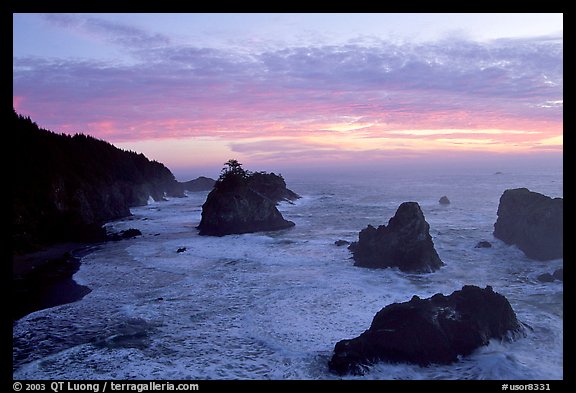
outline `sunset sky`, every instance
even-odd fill
[[[163,162],[182,180],[202,174],[217,175],[224,162],[234,157],[251,170],[296,170],[337,166],[364,166],[487,160],[517,157],[533,160],[562,156],[563,144],[563,14],[13,14],[13,104],[17,112],[30,117],[42,127],[58,132],[89,134]]]

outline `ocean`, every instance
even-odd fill
[[[106,225],[114,232],[135,227],[143,232],[141,237],[93,246],[93,251],[84,257],[74,281],[93,289],[83,300],[28,314],[13,325],[13,379],[138,379],[169,380],[202,379],[283,380],[364,379],[437,380],[469,379],[530,380],[563,379],[563,282],[540,282],[536,277],[562,267],[563,259],[541,262],[528,259],[518,248],[505,244],[492,236],[500,196],[506,189],[522,187],[553,197],[563,197],[562,171],[542,169],[532,170],[465,170],[448,173],[432,171],[406,174],[383,171],[378,175],[286,178],[288,187],[303,197],[293,203],[281,202],[278,207],[285,218],[296,223],[295,227],[284,231],[213,237],[198,236],[196,228],[207,192],[188,193],[186,198],[175,198],[132,209],[133,216]],[[511,342],[495,341],[450,365],[375,364],[364,376],[338,376],[329,372],[327,364],[337,341],[358,336],[369,327],[376,312],[390,303],[409,301],[414,294],[424,298],[439,292],[447,295],[467,284],[483,287],[490,285],[509,300],[519,320],[527,326],[526,336]],[[395,269],[369,269],[354,266],[348,247],[333,244],[338,240],[357,241],[359,231],[368,225],[385,225],[404,201],[418,201],[423,211],[436,249],[445,266],[430,274],[408,274]],[[492,248],[475,248],[477,242],[490,241]],[[450,205],[440,205],[438,201],[445,194],[451,201]]]

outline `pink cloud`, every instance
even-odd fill
[[[470,130],[467,134],[441,135],[445,139],[490,139],[512,150],[519,145],[536,146],[539,140],[562,134],[563,108],[562,104],[546,105],[542,103],[562,103],[562,43],[523,40],[483,44],[457,40],[444,46],[425,44],[401,46],[385,42],[369,47],[354,45],[290,48],[250,54],[172,45],[167,37],[150,35],[143,31],[90,21],[84,21],[83,29],[102,36],[130,51],[139,61],[132,65],[119,65],[79,60],[18,58],[14,60],[14,108],[23,114],[29,115],[42,126],[60,132],[83,132],[114,142],[211,136],[257,157],[269,157],[268,152],[241,144],[256,139],[268,147],[276,146],[275,157],[281,156],[281,147],[294,156],[309,156],[320,151],[323,156],[341,157],[347,146],[319,147],[309,139],[347,135],[354,139],[386,138],[407,144],[417,140],[435,141],[439,136],[393,133],[404,130]],[[483,134],[483,130],[520,130],[526,133]],[[284,139],[284,146],[273,141],[261,142],[271,138]],[[78,23],[64,19],[57,23]],[[153,46],[145,47],[145,42],[156,42]],[[412,148],[401,154],[415,154]]]

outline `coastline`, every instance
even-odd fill
[[[91,252],[93,243],[82,243],[71,242],[55,244],[37,252],[20,255],[13,255],[12,262],[12,291],[13,299],[11,310],[13,323],[33,312],[80,300],[92,290],[88,287],[80,285],[74,281],[73,276],[78,270],[81,264],[81,258]]]

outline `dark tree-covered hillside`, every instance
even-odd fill
[[[11,160],[11,188],[13,195],[13,246],[15,254],[30,251],[56,242],[93,240],[102,236],[101,225],[107,221],[130,215],[129,207],[145,204],[150,196],[157,201],[166,196],[183,196],[182,188],[169,169],[159,162],[149,160],[142,154],[119,149],[107,142],[82,134],[72,136],[56,133],[40,128],[28,117],[19,116],[13,109],[10,129],[9,148]]]

